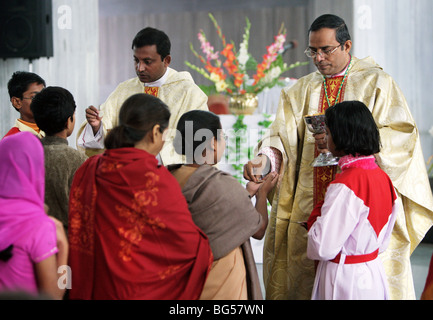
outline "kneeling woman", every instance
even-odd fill
[[[168,125],[170,114],[168,107],[159,99],[146,94],[136,94],[127,99],[121,107],[119,115],[119,125],[110,132],[105,140],[106,150],[104,154],[89,158],[77,171],[72,184],[70,199],[69,228],[70,256],[69,264],[72,270],[72,288],[70,292],[70,299],[143,299],[162,300],[195,299],[199,298],[212,261],[212,255],[207,237],[194,223],[178,184],[165,167],[159,166],[156,157],[164,145],[163,135]]]
[[[265,233],[268,221],[267,206],[267,194],[272,190],[278,179],[276,174],[269,175],[262,184],[256,194],[256,206],[252,204],[249,193],[237,180],[230,175],[212,166],[220,161],[225,149],[225,140],[219,117],[210,112],[195,110],[186,113],[180,118],[174,143],[176,152],[186,156],[188,164],[170,166],[169,169],[179,182],[190,209],[194,222],[207,234],[214,257],[214,262],[200,299],[211,300],[262,299],[255,262],[249,238],[262,239]]]

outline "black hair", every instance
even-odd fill
[[[45,81],[40,76],[36,74],[31,72],[22,71],[14,72],[11,78],[8,82],[8,91],[10,98],[16,97],[23,100],[23,93],[28,90],[29,86],[34,83],[41,84],[45,87],[46,85]],[[18,108],[13,107],[18,111]]]
[[[193,110],[183,114],[178,122],[176,134],[174,140],[174,147],[176,152],[181,155],[186,155],[186,159],[187,163],[195,163],[194,155],[198,147],[202,145],[207,140],[213,137],[217,140],[221,139],[219,132],[222,128],[220,118],[215,114],[209,111],[199,110]]]
[[[62,131],[66,128],[67,121],[70,117],[73,120],[74,113],[76,109],[76,104],[73,96],[67,89],[52,86],[43,89],[42,91],[35,95],[30,105],[30,108],[34,116],[35,121],[38,127],[48,135],[51,136]]]
[[[157,52],[161,57],[162,60],[164,60],[166,56],[170,55],[171,43],[169,37],[162,31],[151,27],[147,27],[138,32],[133,40],[132,45],[132,49],[139,48],[145,46],[156,45]]]
[[[2,261],[7,262],[11,257],[12,259],[13,254],[12,250],[13,250],[14,245],[11,245],[5,249],[1,251],[0,252],[0,261]]]
[[[312,32],[314,32],[324,28],[327,28],[336,30],[336,39],[342,47],[348,40],[352,40],[347,26],[344,20],[336,15],[328,14],[324,14],[316,19],[312,24],[308,32],[308,36]]]
[[[325,113],[325,122],[330,132],[337,151],[342,151],[346,154],[355,156],[362,155],[366,156],[375,154],[379,152],[381,147],[379,130],[371,113],[367,106],[363,103],[359,101],[345,101],[328,108]]]
[[[134,147],[136,143],[140,141],[153,129],[155,125],[160,125],[160,131],[162,134],[168,126],[170,117],[170,112],[168,106],[158,98],[144,93],[131,95],[122,105],[119,112],[119,125],[111,130],[104,141],[106,149],[112,149],[130,147]]]

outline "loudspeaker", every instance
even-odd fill
[[[30,60],[42,57],[53,57],[53,34],[52,11],[52,0],[2,0],[0,3],[0,58],[26,58]]]

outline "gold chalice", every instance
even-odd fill
[[[313,115],[308,115],[304,116],[304,120],[308,130],[314,134],[325,133],[325,114],[317,114]],[[333,156],[329,151],[325,153],[321,153],[317,158],[315,158],[311,165],[314,167],[332,166],[338,164],[339,159]]]

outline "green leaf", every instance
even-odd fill
[[[245,66],[246,70],[254,70],[254,72],[257,68],[258,63],[257,62],[255,58],[250,54],[249,53],[249,57],[248,61],[247,61]]]
[[[208,85],[210,86],[204,85],[198,85],[203,92],[208,96],[212,95],[217,93],[216,89],[214,85]]]

